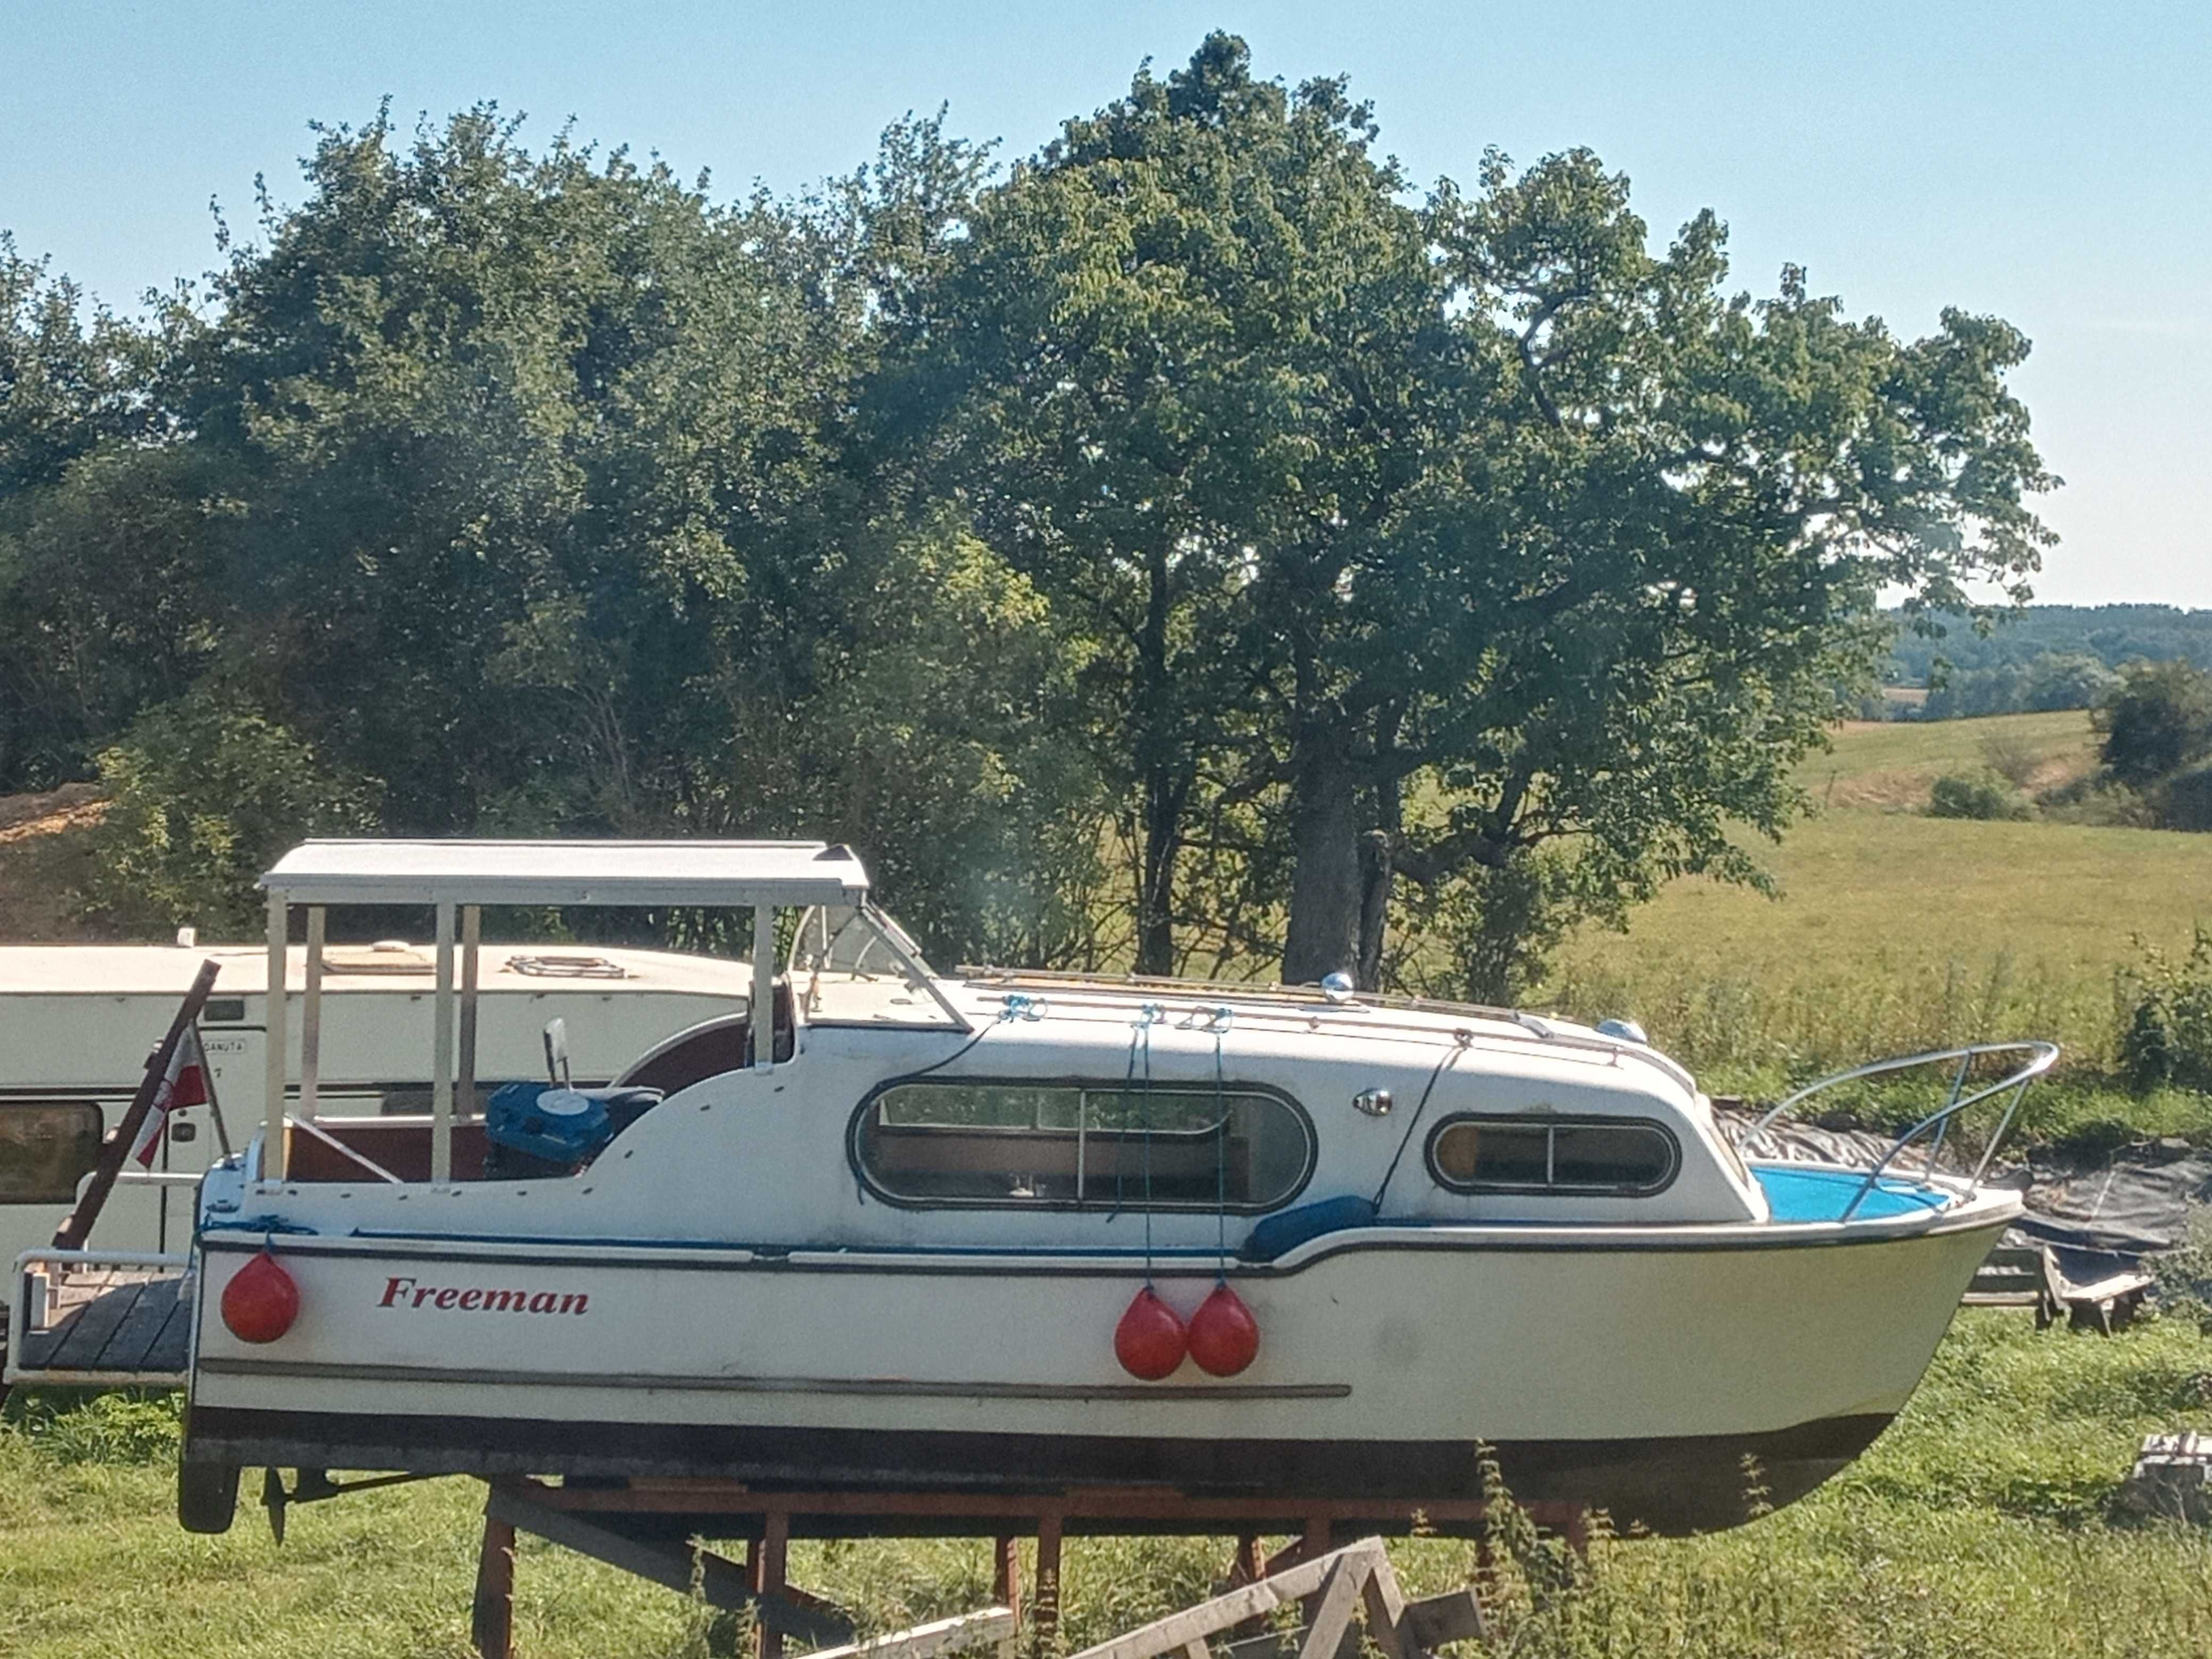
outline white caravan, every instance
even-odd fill
[[[266,1115],[265,995],[270,957],[261,945],[0,945],[0,1261],[48,1244],[140,1082],[147,1055],[167,1030],[204,962],[220,964],[199,1027],[216,1102],[176,1112],[149,1173],[127,1165],[88,1241],[106,1252],[181,1251],[192,1235],[192,1188],[222,1153],[225,1131],[240,1148]],[[563,1022],[576,1078],[604,1082],[669,1034],[745,1009],[751,969],[743,962],[665,952],[546,943],[482,945],[478,1074],[489,1082],[544,1077],[544,1030],[556,1017]],[[374,944],[329,945],[322,953],[322,993],[335,1015],[321,1052],[318,1113],[327,1117],[427,1114],[435,963],[428,947],[387,939]],[[288,951],[288,991],[296,1004],[304,990],[306,946]],[[301,1030],[295,1018],[287,1043],[295,1076]]]

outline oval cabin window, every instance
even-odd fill
[[[1531,1120],[1526,1117],[1459,1115],[1444,1120],[1432,1133],[1428,1150],[1431,1171],[1438,1183],[1457,1193],[1551,1191],[1594,1194],[1639,1195],[1656,1192],[1672,1181],[1679,1163],[1679,1149],[1671,1133],[1654,1121],[1628,1119]]]
[[[1257,1089],[1126,1091],[1121,1085],[933,1080],[891,1085],[866,1101],[855,1119],[852,1152],[860,1174],[880,1195],[901,1203],[1099,1208],[1216,1209],[1249,1212],[1274,1208],[1294,1197],[1310,1175],[1315,1139],[1305,1115],[1284,1096]]]

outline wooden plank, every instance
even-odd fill
[[[82,1249],[129,1154],[185,1032],[198,1019],[216,982],[220,963],[210,957],[203,963],[164,1038],[149,1057],[142,1079],[118,1125],[105,1140],[90,1177],[76,1207],[61,1224],[51,1242],[56,1249]]]
[[[1376,1564],[1364,1587],[1364,1600],[1367,1615],[1367,1634],[1389,1659],[1415,1659],[1416,1649],[1408,1641],[1402,1626],[1406,1601],[1387,1553]]]
[[[1407,1602],[1401,1627],[1415,1647],[1428,1651],[1463,1640],[1486,1638],[1487,1631],[1478,1598],[1472,1589],[1464,1589]]]
[[[751,1607],[761,1626],[811,1643],[848,1643],[854,1632],[849,1620],[819,1609],[799,1607],[782,1597],[754,1594],[744,1567],[706,1550],[696,1552],[687,1547],[630,1539],[575,1516],[538,1504],[513,1486],[496,1486],[488,1497],[486,1515],[683,1594],[689,1594],[696,1584],[705,1599],[718,1607],[737,1612]]]
[[[1336,1659],[1350,1635],[1357,1638],[1352,1622],[1373,1566],[1371,1559],[1360,1559],[1347,1554],[1337,1555],[1316,1597],[1299,1650],[1298,1659]]]
[[[189,1368],[189,1352],[192,1311],[190,1299],[180,1293],[173,1299],[161,1330],[148,1347],[146,1370],[185,1373]]]
[[[804,1659],[928,1659],[938,1654],[1002,1642],[1013,1636],[1018,1620],[1013,1611],[1002,1606],[933,1621],[870,1640],[809,1653]]]
[[[118,1371],[142,1371],[153,1369],[144,1362],[176,1305],[183,1279],[176,1278],[149,1281],[140,1287],[136,1299],[89,1369]]]
[[[1260,1583],[1235,1589],[1220,1596],[1162,1619],[1073,1656],[1073,1659],[1152,1659],[1182,1648],[1194,1638],[1210,1637],[1248,1619],[1264,1616],[1285,1605],[1324,1590],[1336,1568],[1349,1563],[1353,1577],[1348,1595],[1355,1600],[1375,1559],[1384,1554],[1380,1540],[1369,1539],[1298,1565]]]
[[[70,1323],[68,1334],[55,1350],[48,1365],[54,1370],[90,1370],[143,1291],[142,1285],[128,1285],[112,1290],[83,1308]]]

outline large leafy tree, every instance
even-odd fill
[[[1256,565],[1269,563],[1281,585],[1327,588],[1335,544],[1365,530],[1406,483],[1417,336],[1440,327],[1439,286],[1394,167],[1370,154],[1370,119],[1334,81],[1290,91],[1253,77],[1243,43],[1218,34],[1164,80],[1140,71],[1126,98],[1082,120],[978,201],[887,386],[902,409],[943,422],[946,469],[936,476],[989,544],[1037,582],[1078,643],[1094,745],[1126,793],[1135,854],[1136,967],[1166,972],[1177,966],[1178,872],[1194,817],[1243,786],[1255,722],[1280,718],[1272,705],[1273,659],[1298,645],[1295,625],[1279,640],[1252,612]]]
[[[1371,930],[1393,860],[1427,884],[1458,878],[1487,889],[1499,917],[1525,916],[1534,860],[1551,849],[1554,892],[1611,911],[1668,877],[1694,871],[1755,881],[1757,867],[1729,834],[1732,822],[1777,835],[1800,804],[1790,771],[1835,714],[1834,686],[1865,678],[1878,645],[1864,621],[1885,589],[1915,607],[1961,605],[1973,584],[2021,586],[2049,538],[2024,498],[2050,486],[2004,379],[2028,343],[2004,322],[1947,310],[1935,335],[1903,342],[1876,319],[1853,323],[1792,270],[1765,301],[1728,291],[1722,227],[1703,214],[1656,253],[1620,178],[1577,151],[1516,174],[1493,155],[1474,200],[1444,189],[1431,207],[1436,242],[1450,271],[1469,400],[1449,456],[1376,552],[1374,604],[1345,603],[1359,622],[1334,664],[1336,704],[1364,734],[1367,762],[1328,785],[1340,799],[1418,776],[1437,785],[1424,822],[1407,827],[1383,811],[1368,891],[1322,891],[1328,946],[1340,957],[1365,915],[1369,971],[1381,955]],[[1466,990],[1510,991],[1511,951],[1480,940]]]

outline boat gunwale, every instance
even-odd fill
[[[223,1254],[257,1254],[264,1247],[295,1255],[363,1256],[397,1253],[410,1259],[561,1262],[583,1256],[593,1265],[700,1270],[1086,1276],[1126,1273],[1142,1250],[1101,1250],[1092,1247],[750,1245],[730,1242],[356,1230],[343,1235],[301,1233],[234,1222],[203,1229],[199,1248]],[[1152,1251],[1163,1275],[1199,1276],[1224,1271],[1238,1277],[1289,1277],[1337,1255],[1368,1251],[1458,1250],[1472,1255],[1489,1253],[1705,1253],[1836,1248],[1906,1243],[2007,1225],[2021,1209],[2021,1196],[2009,1188],[1983,1188],[1942,1209],[1844,1222],[1755,1221],[1661,1224],[1494,1224],[1417,1221],[1341,1229],[1316,1237],[1267,1261],[1248,1261],[1203,1246]]]

